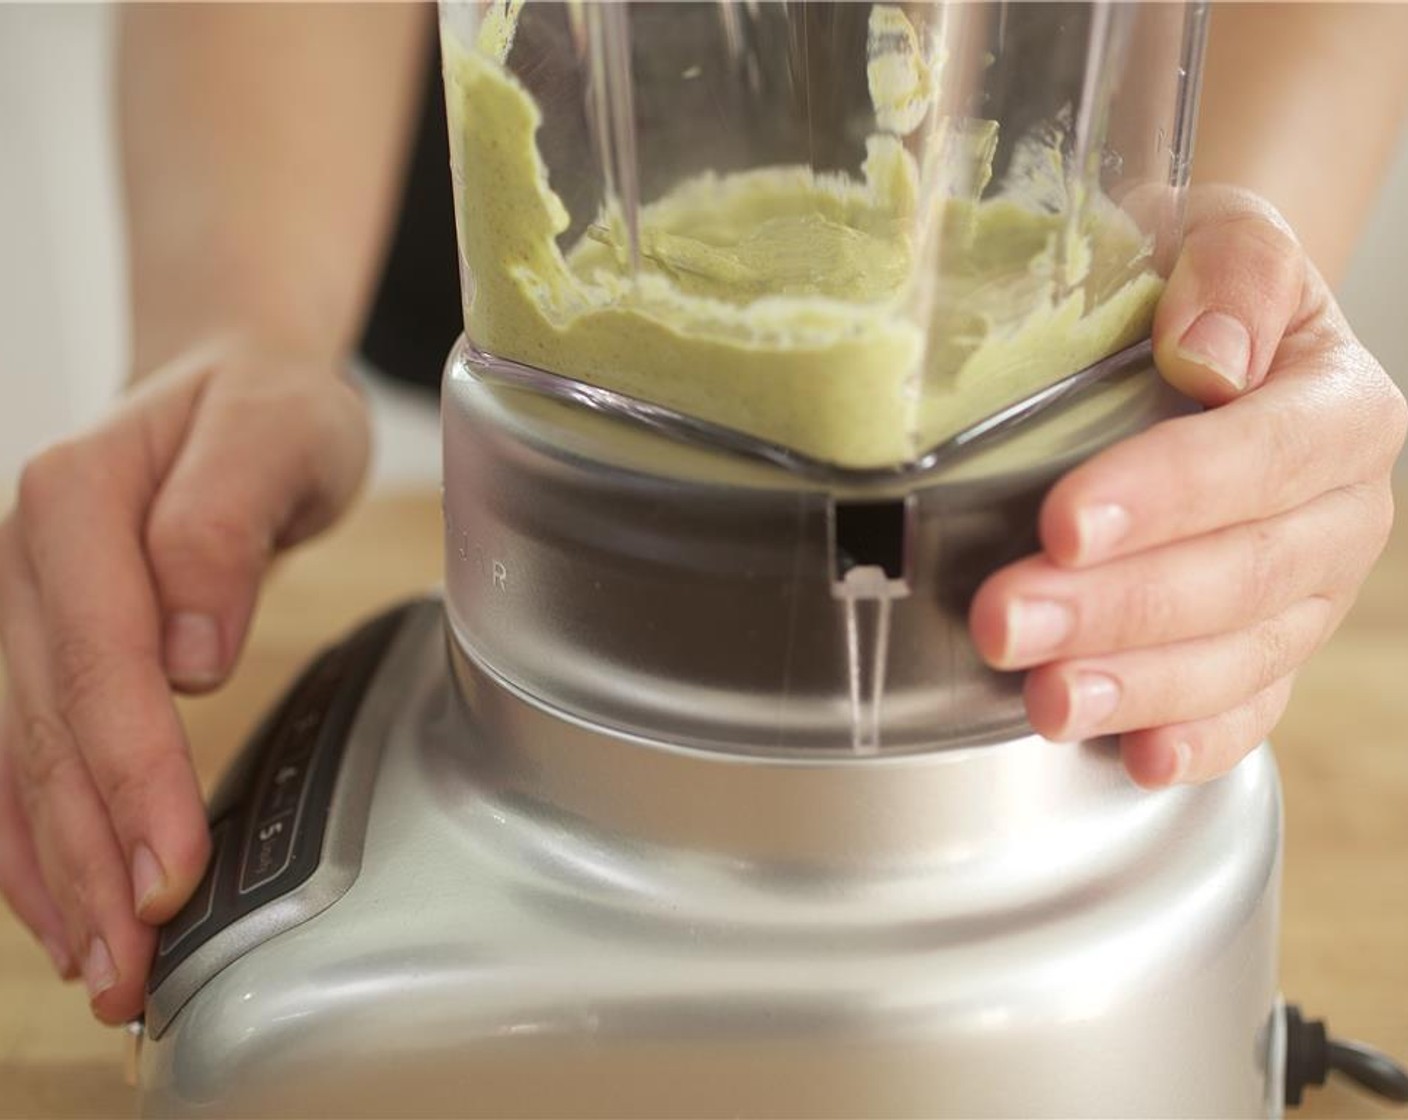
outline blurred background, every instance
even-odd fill
[[[25,458],[44,445],[101,415],[121,386],[127,349],[123,251],[109,92],[112,7],[103,3],[0,4],[0,480],[13,480]],[[1339,294],[1352,325],[1401,385],[1408,385],[1408,327],[1401,307],[1408,284],[1408,140],[1407,136]],[[373,485],[388,488],[436,483],[439,477],[438,431],[431,399],[370,378],[378,436]]]
[[[0,3],[0,494],[12,484],[26,458],[49,443],[103,415],[127,376],[127,301],[116,145],[112,131],[111,58],[115,5],[107,3]],[[440,473],[438,418],[431,397],[358,371],[372,396],[377,449],[372,484],[383,489],[438,484]]]

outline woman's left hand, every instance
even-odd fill
[[[1160,424],[1103,452],[1062,479],[1045,499],[1039,524],[1043,551],[993,574],[976,595],[969,620],[978,650],[996,669],[1028,671],[1024,697],[1035,730],[1056,741],[1118,734],[1124,763],[1134,780],[1149,787],[1205,780],[1225,772],[1265,738],[1286,708],[1296,671],[1339,625],[1386,541],[1394,512],[1389,478],[1408,426],[1404,397],[1351,331],[1326,285],[1274,210],[1256,197],[1229,187],[1193,191],[1187,237],[1157,311],[1153,332],[1156,361],[1164,377],[1209,410]]]

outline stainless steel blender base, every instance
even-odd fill
[[[233,823],[198,949],[159,975],[142,1059],[143,1115],[694,1116],[1251,1116],[1278,1109],[1272,1050],[1280,825],[1276,771],[1264,747],[1219,783],[1149,795],[1130,786],[1107,746],[1018,738],[1001,744],[868,759],[753,757],[682,748],[608,732],[536,705],[447,641],[440,604],[413,607],[376,655],[330,663],[344,687],[307,691],[267,728],[259,753],[217,805]],[[247,866],[281,863],[260,835],[278,775],[302,744],[334,772],[322,788],[311,781],[292,845],[309,876],[245,912],[223,907]],[[344,734],[328,713],[353,710]]]

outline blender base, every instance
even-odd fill
[[[1053,744],[1030,735],[995,745],[864,759],[728,755],[634,738],[552,712],[496,678],[446,629],[442,604],[427,600],[371,625],[313,666],[256,739],[212,807],[218,857],[191,906],[166,929],[153,977],[141,1063],[142,1115],[693,1116],[1247,1116],[1280,1112],[1280,1073],[1273,1055],[1280,806],[1274,763],[1264,746],[1220,782],[1148,795],[1128,783],[1109,744]]]

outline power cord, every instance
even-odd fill
[[[1397,1103],[1408,1103],[1408,1070],[1388,1056],[1364,1044],[1330,1037],[1324,1021],[1303,1019],[1299,1006],[1288,1004],[1283,1011],[1286,1033],[1285,1104],[1293,1108],[1301,1105],[1305,1088],[1322,1086],[1331,1072],[1338,1072],[1368,1091],[1386,1100]]]

